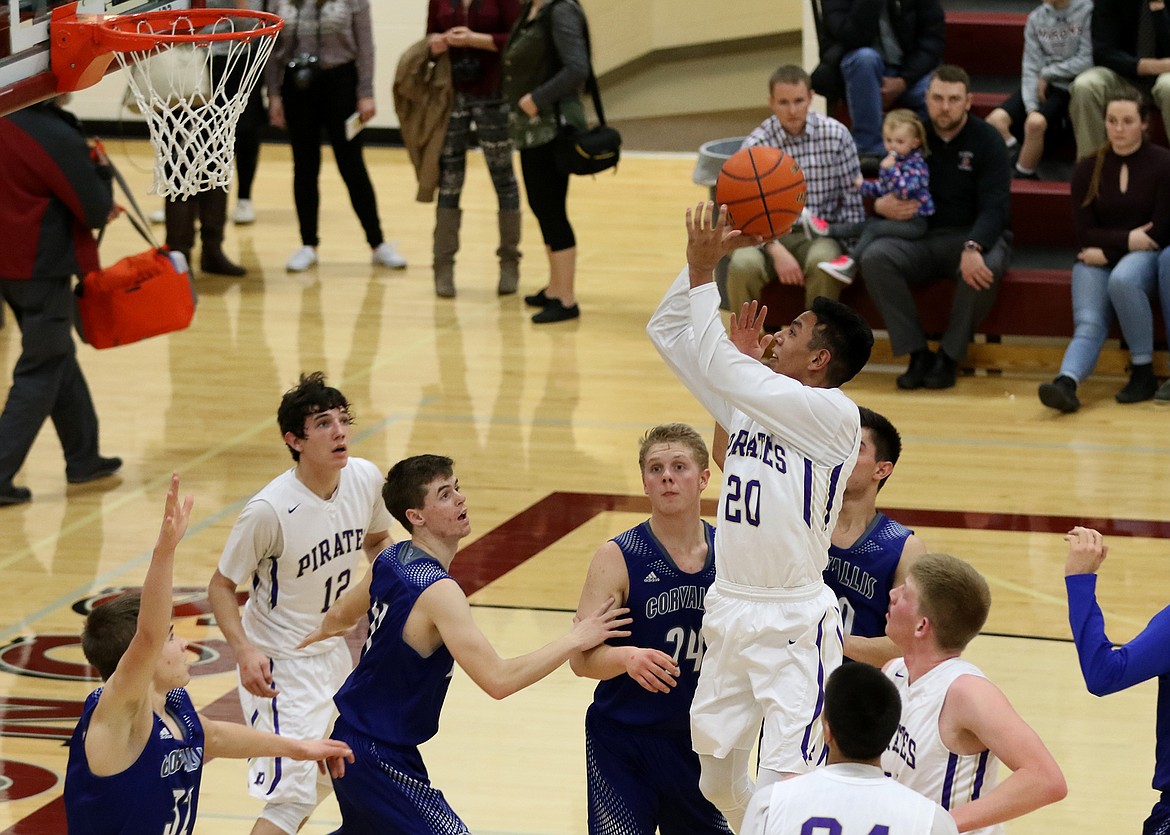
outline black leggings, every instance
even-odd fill
[[[575,237],[567,215],[567,195],[569,183],[569,175],[559,171],[555,165],[552,142],[520,151],[521,169],[529,206],[539,223],[545,244],[554,252],[571,248],[576,245]]]
[[[262,73],[248,97],[247,103],[236,125],[234,149],[237,178],[238,199],[250,199],[252,187],[257,168],[260,149],[260,134],[268,120],[261,92],[263,79]],[[234,97],[241,87],[244,74],[244,60],[234,61],[225,83],[227,93]],[[213,74],[218,78],[229,70],[227,56],[212,55]]]
[[[298,90],[287,75],[282,86],[282,97],[294,162],[294,197],[303,245],[318,246],[318,217],[320,198],[318,183],[321,160],[321,130],[325,130],[333,150],[338,168],[347,188],[352,206],[360,221],[370,247],[375,248],[384,241],[380,224],[375,193],[362,157],[363,133],[358,133],[353,140],[346,140],[344,122],[357,108],[357,71],[354,63],[322,71],[307,90]]]

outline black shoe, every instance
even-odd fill
[[[1076,395],[1077,384],[1072,378],[1065,375],[1057,376],[1052,382],[1040,384],[1038,391],[1039,398],[1044,405],[1064,413],[1071,413],[1077,411],[1081,404]]]
[[[1131,376],[1125,387],[1115,395],[1116,402],[1124,404],[1135,403],[1152,399],[1158,389],[1158,382],[1153,370],[1151,363],[1131,366]]]
[[[923,348],[911,354],[910,361],[906,372],[899,376],[896,381],[897,387],[904,390],[913,390],[921,388],[927,375],[934,365],[934,353],[927,348]]]
[[[547,286],[534,294],[524,296],[524,301],[526,305],[533,307],[543,308],[548,306],[553,300],[546,295]]]
[[[83,473],[67,473],[67,481],[71,484],[80,484],[89,482],[112,475],[122,467],[123,462],[121,458],[115,457],[99,458],[96,465]]]
[[[579,318],[580,313],[578,304],[566,308],[560,300],[550,298],[549,303],[543,310],[532,317],[532,321],[538,324],[565,321]]]
[[[246,268],[230,260],[221,249],[214,249],[205,247],[200,257],[200,268],[203,273],[235,277],[244,277],[247,273]]]
[[[935,390],[945,389],[955,386],[956,380],[957,362],[940,350],[936,355],[933,366],[923,380],[923,388]]]
[[[879,177],[880,173],[880,164],[885,155],[878,154],[861,154],[859,157],[860,174],[867,179],[875,179]]]
[[[6,506],[22,504],[31,501],[32,496],[29,488],[19,487],[10,484],[0,488],[0,506]]]

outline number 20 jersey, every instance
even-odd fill
[[[633,619],[628,638],[610,639],[609,644],[658,649],[674,658],[680,670],[676,686],[667,694],[649,692],[626,674],[599,682],[594,695],[594,709],[613,721],[642,728],[689,734],[689,710],[696,687],[704,649],[701,631],[705,594],[715,578],[714,527],[703,521],[708,544],[708,558],[702,570],[692,575],[681,571],[653,534],[648,520],[614,538],[624,557],[629,578],[629,594],[626,603]]]

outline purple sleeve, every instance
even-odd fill
[[[1170,607],[1165,608],[1153,617],[1145,629],[1131,641],[1116,649],[1105,634],[1103,616],[1095,596],[1097,574],[1066,576],[1070,624],[1082,671],[1088,690],[1098,696],[1114,693],[1144,681],[1170,672]]]

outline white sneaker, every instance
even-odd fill
[[[154,225],[160,225],[165,223],[166,219],[166,215],[165,208],[160,208],[149,213],[147,218],[150,223]]]
[[[291,255],[286,263],[286,270],[290,272],[303,272],[318,263],[318,258],[315,248],[308,246],[302,246]]]
[[[399,254],[392,243],[388,242],[383,242],[372,251],[371,262],[373,264],[387,267],[393,269],[401,269],[407,267],[407,260]]]
[[[237,225],[247,225],[255,222],[255,210],[251,199],[238,199],[233,216],[233,222]]]

